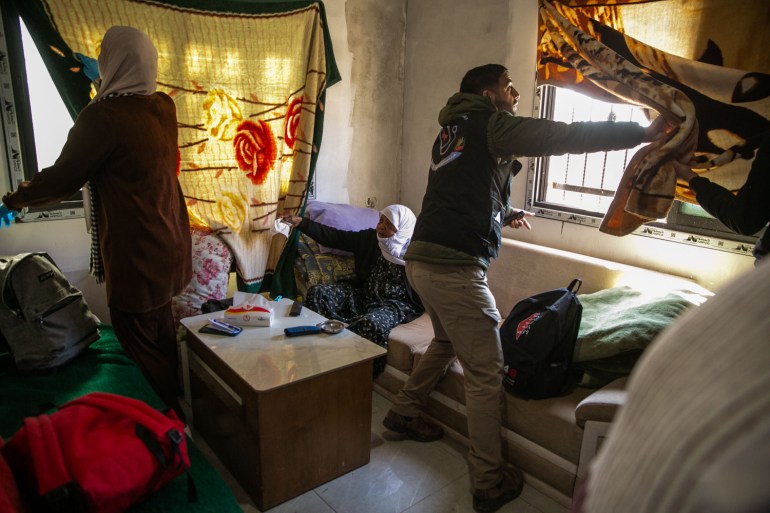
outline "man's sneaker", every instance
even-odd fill
[[[441,427],[427,422],[420,417],[405,417],[390,409],[383,420],[383,425],[389,430],[394,432],[400,435],[398,440],[409,439],[421,442],[430,442],[440,439],[443,435],[443,431]]]
[[[506,468],[502,470],[503,478],[501,482],[495,487],[488,489],[480,490],[476,489],[473,493],[473,506],[475,511],[483,513],[495,512],[505,504],[517,498],[522,492],[524,480],[523,475],[520,470],[513,468]]]

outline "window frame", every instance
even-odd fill
[[[631,234],[667,240],[741,254],[750,255],[754,244],[763,231],[753,236],[748,236],[735,233],[704,211],[705,217],[689,214],[682,210],[687,206],[676,199],[668,214],[665,222],[654,222],[646,223]],[[549,156],[533,158],[529,160],[525,205],[539,217],[600,228],[604,214],[583,209],[578,207],[545,202],[546,186],[548,179]],[[552,102],[558,88],[550,85],[535,85],[534,117],[553,119],[554,106]]]
[[[20,15],[11,2],[4,2],[0,9],[1,27],[4,37],[0,37],[0,54],[6,55],[4,69],[0,70],[0,99],[3,103],[2,129],[4,134],[3,147],[4,157],[7,168],[9,191],[17,190],[20,182],[31,180],[39,170],[34,131],[31,102],[22,36]],[[25,222],[84,217],[83,199],[82,192],[79,191],[57,205],[41,207],[30,207],[18,221]]]

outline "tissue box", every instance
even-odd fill
[[[273,310],[269,303],[263,296],[256,294],[250,294],[236,291],[234,295],[234,304],[224,312],[224,321],[237,326],[271,326],[273,318]]]
[[[273,318],[273,310],[255,305],[246,304],[237,306],[229,307],[224,313],[224,321],[237,326],[271,326]]]

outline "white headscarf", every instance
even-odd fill
[[[380,248],[385,259],[399,265],[405,265],[403,258],[409,245],[414,229],[416,221],[416,217],[410,209],[402,205],[390,205],[381,211],[381,214],[385,216],[397,229],[396,233],[392,236],[388,238],[377,237],[378,239]]]
[[[111,94],[126,94],[149,95],[156,91],[158,60],[157,50],[148,36],[133,27],[123,26],[113,26],[106,31],[102,41],[98,62],[99,73],[101,81],[98,92],[92,102],[95,102]]]

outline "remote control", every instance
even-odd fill
[[[233,337],[237,336],[240,332],[227,332],[217,328],[213,324],[208,324],[201,327],[198,331],[201,333],[216,335]]]
[[[289,316],[294,317],[299,316],[301,312],[303,306],[302,301],[296,299],[293,303],[289,312]]]
[[[321,329],[317,326],[307,325],[305,326],[300,326],[285,328],[284,331],[286,336],[291,337],[297,336],[317,334],[321,333]]]
[[[214,328],[229,334],[236,334],[241,332],[242,328],[225,322],[217,319],[210,319],[209,322]]]
[[[215,323],[214,320],[210,320],[209,324],[205,325],[199,329],[199,332],[218,335],[235,336],[242,332],[242,327],[233,326],[226,323],[219,322]]]

